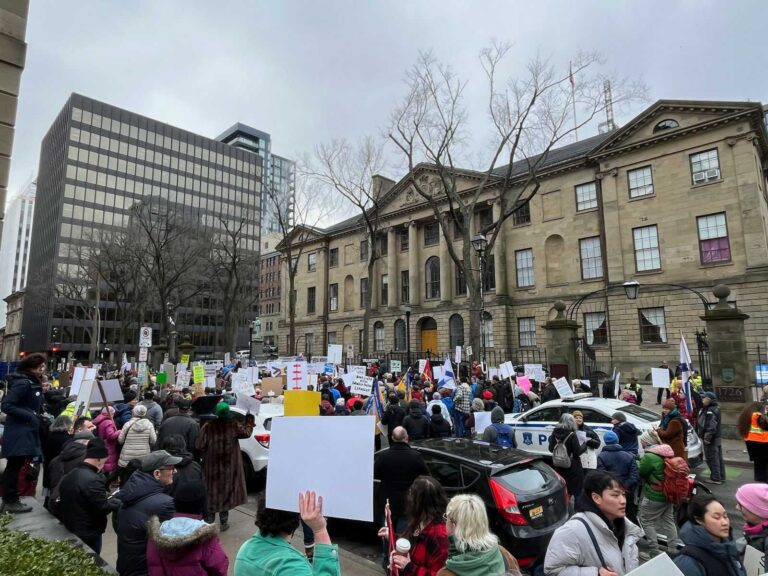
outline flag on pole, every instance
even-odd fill
[[[429,379],[431,382],[433,379],[433,374],[432,372],[430,363],[429,358],[427,358],[425,364],[424,369],[420,376],[421,379]]]
[[[413,368],[409,367],[405,375],[405,395],[406,401],[411,401],[412,379],[412,369]]]
[[[395,549],[396,539],[395,532],[391,516],[391,511],[389,501],[387,498],[385,505],[385,522],[388,534],[388,556],[390,556]],[[399,571],[396,565],[392,563],[389,572],[395,576],[399,576]]]
[[[442,375],[439,380],[438,388],[443,388],[456,389],[456,383],[454,373],[450,360],[447,356],[444,363]]]
[[[690,374],[693,370],[693,365],[687,345],[681,331],[679,368],[681,373],[680,376],[683,388],[686,410],[689,415],[693,413],[690,379]]]

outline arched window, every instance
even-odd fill
[[[492,314],[486,312],[484,313],[483,332],[483,340],[484,348],[488,349],[494,347]]]
[[[679,127],[679,123],[673,119],[664,119],[655,125],[653,132],[655,133],[661,131],[675,128]]]
[[[462,316],[459,314],[454,314],[449,319],[450,349],[454,350],[456,346],[464,346],[464,324]]]
[[[440,262],[438,257],[432,256],[426,261],[425,272],[426,299],[434,299],[440,297]]]
[[[406,329],[406,323],[401,319],[397,319],[394,324],[394,350],[400,352],[406,351],[407,344]]]
[[[385,348],[385,335],[384,324],[380,321],[374,322],[374,351],[383,351]]]
[[[354,308],[355,300],[354,298],[355,294],[354,280],[352,275],[347,275],[344,282],[344,310],[351,310]]]

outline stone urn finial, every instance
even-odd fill
[[[730,288],[723,284],[718,284],[713,288],[712,292],[715,297],[718,298],[718,302],[716,305],[716,309],[728,309],[729,307],[727,299],[731,292]]]
[[[565,318],[564,312],[566,308],[566,304],[561,300],[559,300],[554,303],[553,307],[557,313],[555,320],[564,320]]]

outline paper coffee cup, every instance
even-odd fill
[[[411,545],[408,539],[401,538],[396,541],[396,551],[398,554],[405,555],[409,553],[411,548]]]

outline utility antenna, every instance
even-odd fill
[[[614,119],[612,93],[610,80],[605,80],[603,85],[606,116],[606,121],[599,124],[598,129],[601,134],[613,131],[617,129]]]

